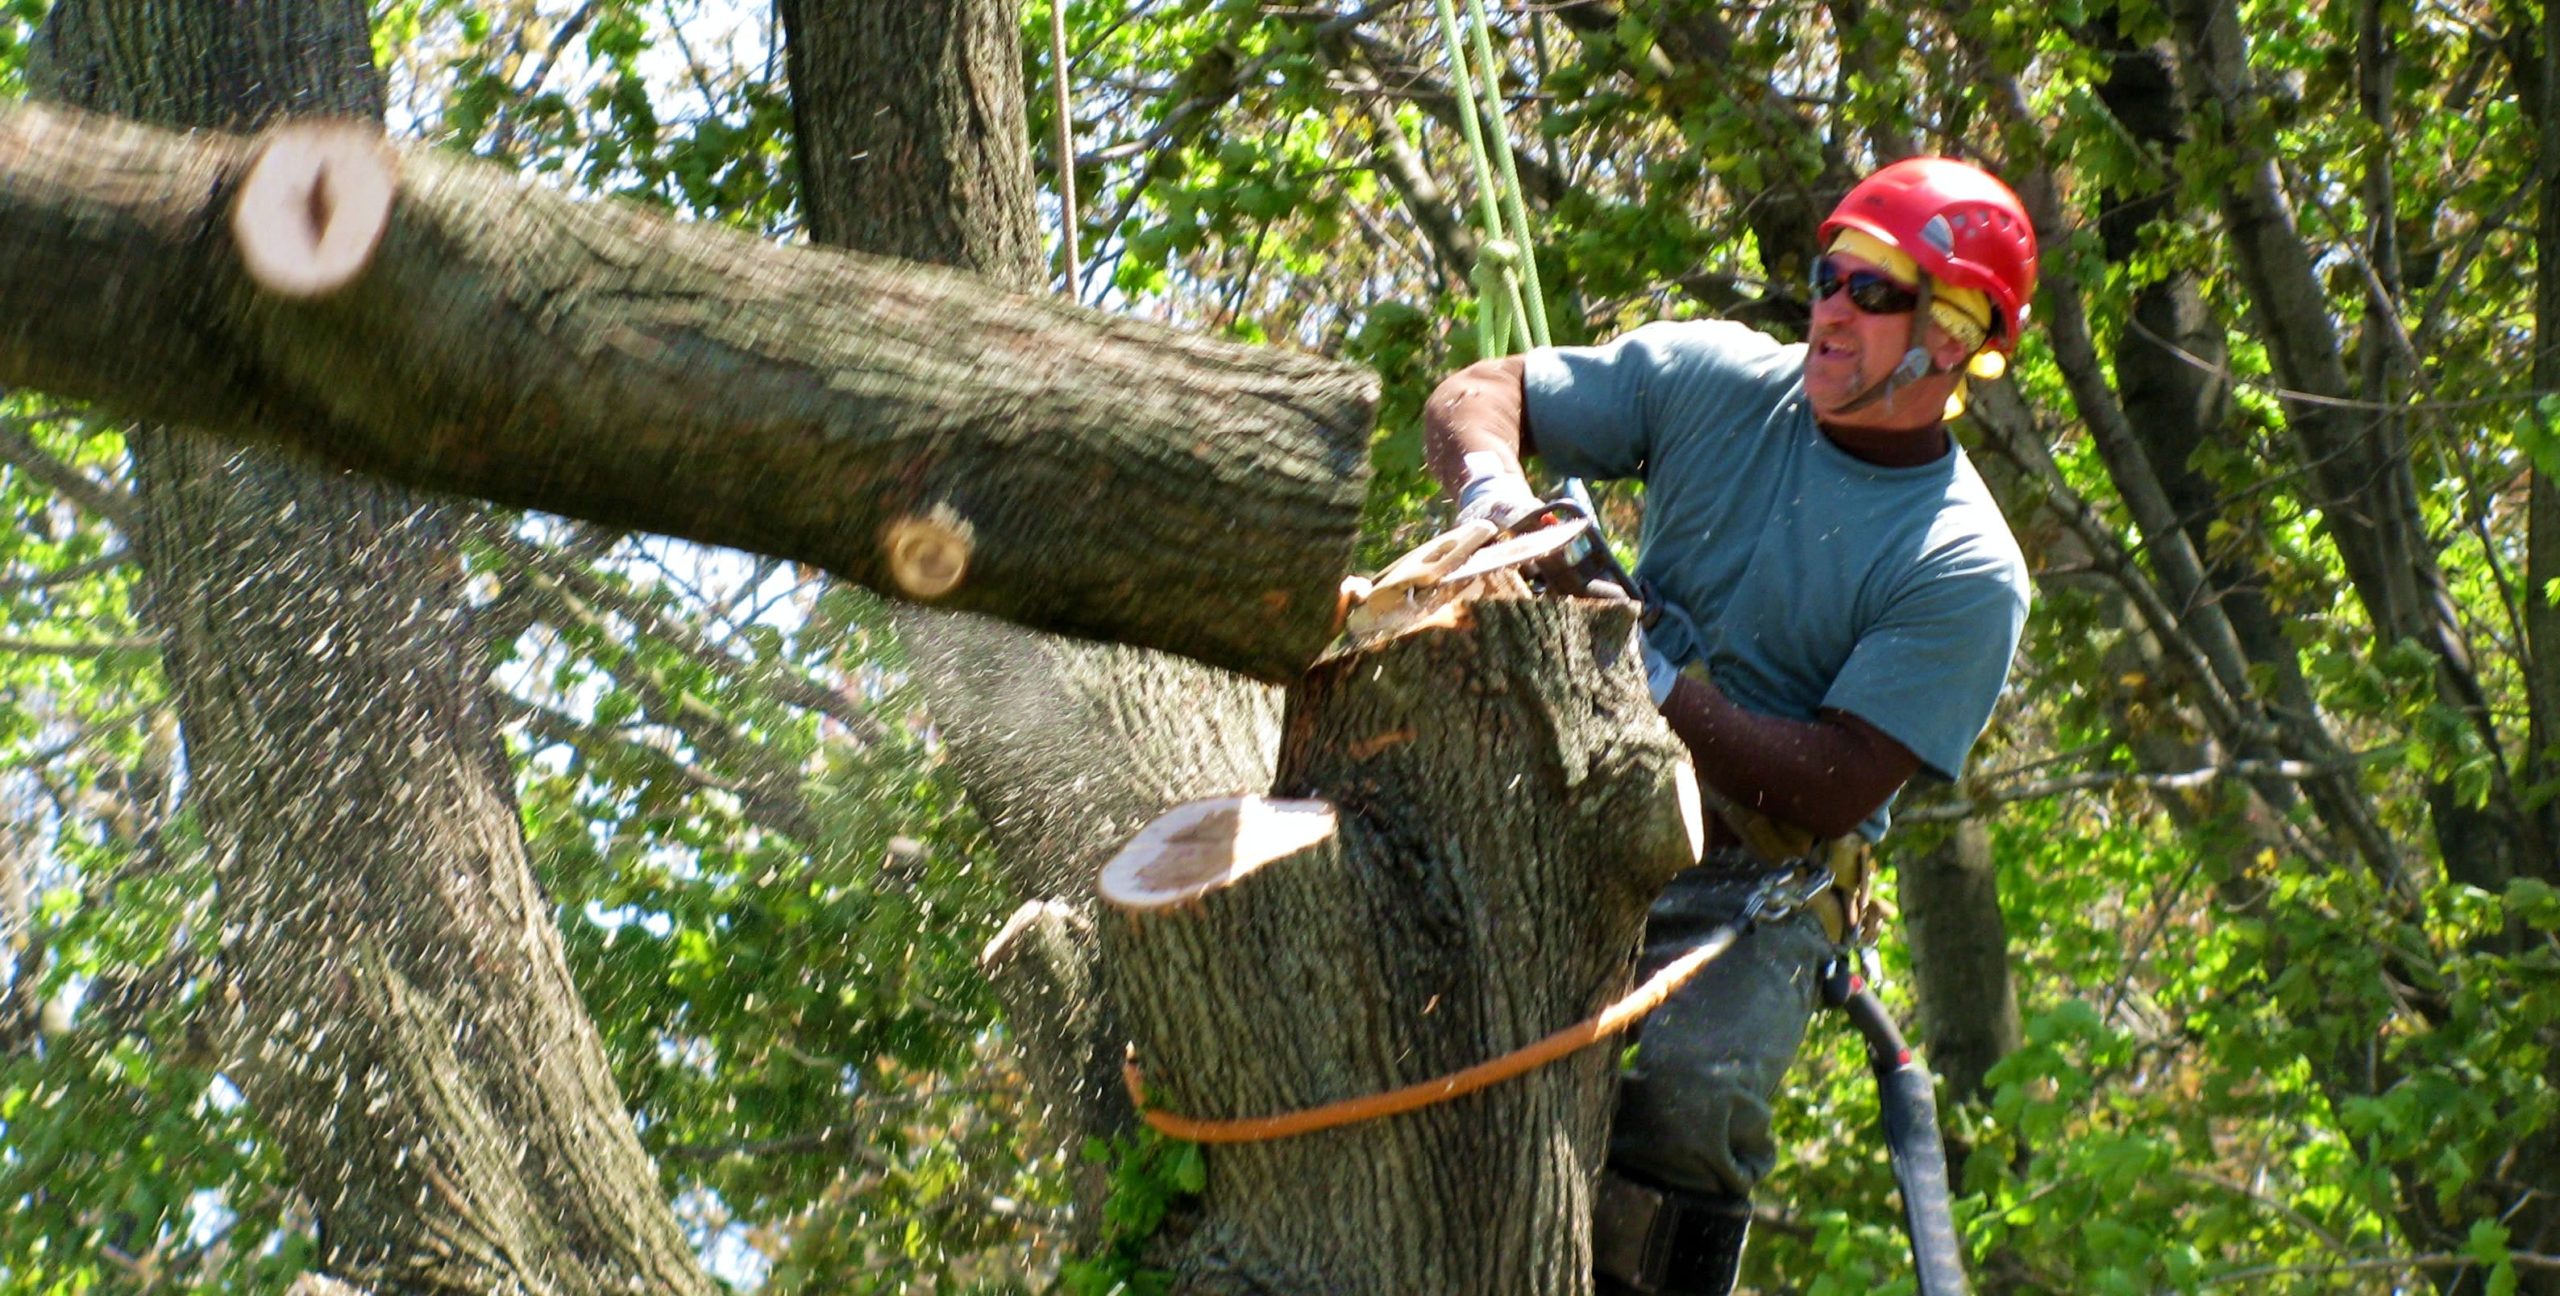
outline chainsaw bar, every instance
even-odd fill
[[[1566,551],[1572,543],[1592,527],[1591,519],[1577,517],[1487,545],[1479,549],[1463,563],[1440,577],[1439,583],[1448,584],[1482,576],[1498,570],[1526,566]]]

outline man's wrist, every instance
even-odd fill
[[[1666,656],[1648,648],[1645,655],[1646,676],[1649,694],[1658,710],[1667,708],[1680,683],[1681,673],[1677,665]]]
[[[1467,453],[1463,461],[1465,472],[1457,497],[1459,520],[1486,519],[1506,530],[1540,511],[1543,505],[1514,457],[1488,451]]]

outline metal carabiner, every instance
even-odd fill
[[[1738,930],[1747,932],[1762,922],[1781,920],[1799,911],[1832,886],[1835,879],[1831,870],[1816,861],[1800,858],[1768,873],[1745,899],[1734,922]]]

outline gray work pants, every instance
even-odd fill
[[[1809,1018],[1819,1004],[1821,972],[1834,950],[1818,919],[1802,913],[1761,925],[1708,965],[1642,1022],[1632,1065],[1623,1076],[1611,1138],[1610,1164],[1657,1185],[1699,1195],[1745,1197],[1776,1162],[1770,1104],[1802,1042]],[[1755,883],[1748,877],[1702,865],[1676,877],[1651,908],[1639,978],[1650,975],[1731,921]]]

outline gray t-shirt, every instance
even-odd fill
[[[2003,687],[2031,597],[2025,561],[1996,504],[1960,447],[1926,466],[1887,469],[1850,457],[1819,432],[1801,388],[1804,350],[1727,321],[1650,323],[1600,347],[1543,349],[1526,357],[1528,430],[1550,469],[1574,477],[1644,479],[1645,511],[1637,576],[1696,626],[1696,643],[1668,616],[1647,632],[1655,647],[1680,663],[1702,658],[1715,682],[1735,703],[1760,713],[1808,721],[1825,707],[1857,715],[1901,743],[1940,778],[1954,779]],[[1889,817],[1882,807],[1859,828],[1870,840],[1882,837]]]

